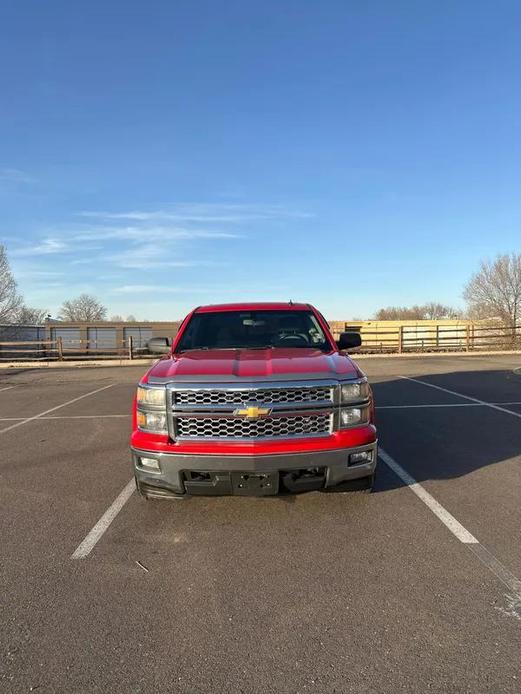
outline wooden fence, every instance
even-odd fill
[[[0,342],[0,361],[55,361],[101,359],[132,359],[143,354],[148,355],[148,351],[144,349],[135,349],[133,342],[133,338],[129,337],[113,348],[102,346],[98,347],[98,342],[91,340],[70,340],[64,345],[62,338],[58,337],[54,340]]]
[[[341,326],[337,323],[333,326],[335,338],[342,329],[361,331],[362,347],[356,350],[356,353],[469,352],[508,350],[521,349],[521,325],[509,327],[494,326],[472,323],[455,326],[435,325],[422,326],[421,324],[403,325],[373,329],[369,326],[353,327],[347,323]],[[0,361],[54,361],[104,359],[132,359],[139,355],[148,355],[147,349],[135,349],[132,336],[117,342],[116,347],[98,346],[98,342],[91,340],[68,340],[65,346],[61,337],[54,340],[22,341],[0,342]]]
[[[369,327],[360,329],[362,340],[362,346],[357,352],[376,353],[438,352],[464,352],[510,350],[521,349],[521,325],[509,327],[484,325],[475,323],[469,323],[465,325],[447,326],[442,324],[425,326],[417,324],[411,325],[401,325],[390,328],[381,328],[374,330]],[[350,326],[346,324],[345,329],[349,330]]]

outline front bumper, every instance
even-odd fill
[[[257,455],[176,454],[131,448],[136,479],[149,496],[176,496],[188,494],[219,495],[233,494],[272,495],[283,491],[294,492],[334,487],[341,483],[374,475],[377,458],[377,441],[365,445],[340,449]],[[371,453],[371,461],[349,465],[349,455],[366,451]],[[159,466],[159,471],[153,471],[141,465],[141,458],[153,459]]]

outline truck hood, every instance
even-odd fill
[[[160,359],[149,371],[144,380],[150,383],[183,382],[209,382],[272,381],[292,379],[311,380],[337,378],[346,379],[359,377],[361,373],[351,359],[346,355],[335,352],[326,353],[313,349],[277,349],[196,350]]]

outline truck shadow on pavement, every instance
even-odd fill
[[[370,379],[374,391],[379,445],[419,482],[463,477],[483,468],[513,460],[521,455],[521,403],[521,393],[521,377],[512,371],[496,370],[492,371],[469,371],[420,375],[414,378],[462,395],[456,395],[413,381],[401,378],[386,380]],[[405,485],[380,459],[375,492],[382,492]],[[464,395],[509,410],[512,414],[460,397]]]

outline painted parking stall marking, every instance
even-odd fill
[[[114,384],[110,384],[79,396],[31,417],[23,419],[11,425],[0,430],[0,434],[7,432],[25,424],[42,418],[50,413],[74,403],[78,401],[113,387]]]
[[[112,522],[132,495],[135,489],[135,482],[133,477],[126,485],[110,506],[93,527],[71,556],[71,559],[82,559],[87,557],[109,527]]]
[[[383,449],[379,447],[379,457],[449,530],[459,541],[469,547],[480,560],[510,591],[510,597],[515,607],[515,616],[521,619],[521,581],[513,574],[485,547],[446,509],[419,483]]]
[[[488,402],[451,390],[445,388],[419,379],[402,375],[400,378],[408,381],[415,382],[434,389],[462,398],[474,403],[494,409],[501,412],[509,414],[516,417],[521,418],[521,414],[504,408],[499,405]]]
[[[441,521],[463,544],[477,544],[478,540],[457,521],[437,500],[385,451],[379,447],[379,456],[384,462],[404,483]]]
[[[390,409],[440,408],[477,407],[486,407],[492,405],[521,405],[521,401],[514,401],[493,403],[484,401],[484,402],[447,403],[438,403],[434,404],[430,403],[420,404],[396,405],[375,406],[377,410]]]
[[[101,419],[124,418],[130,418],[132,414],[109,414],[105,415],[68,415],[46,416],[39,416],[38,419],[41,420],[63,420],[86,419]],[[25,418],[21,417],[0,417],[0,421],[25,421]]]

